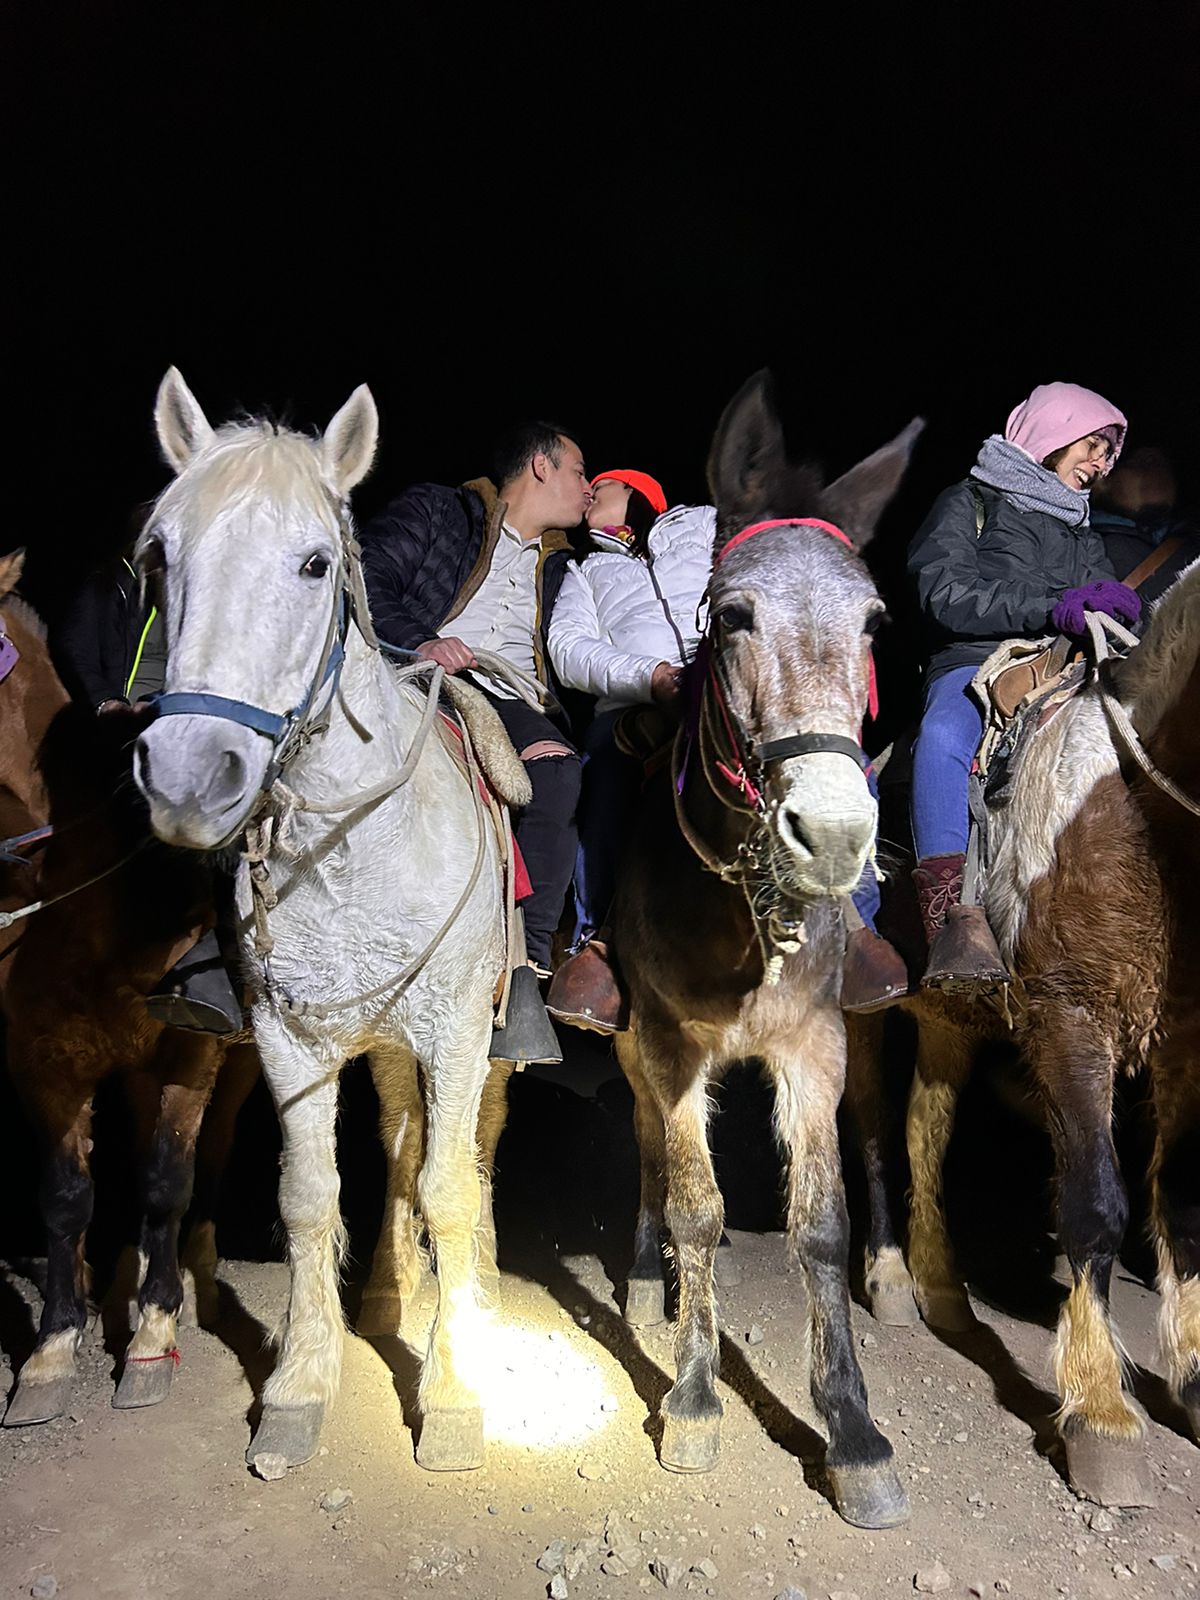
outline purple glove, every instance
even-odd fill
[[[1142,608],[1139,595],[1124,583],[1110,580],[1103,580],[1064,591],[1051,613],[1052,624],[1060,633],[1079,638],[1087,633],[1085,610],[1101,612],[1132,625],[1139,620]]]

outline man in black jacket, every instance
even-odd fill
[[[423,483],[407,489],[361,531],[363,566],[374,626],[382,640],[440,663],[448,673],[471,673],[476,649],[492,651],[552,687],[545,638],[571,548],[565,531],[580,523],[592,497],[580,449],[564,428],[535,422],[514,430],[495,452],[494,481],[482,478],[455,488]],[[529,773],[534,796],[514,828],[534,889],[523,905],[528,955],[541,976],[549,973],[551,944],[572,875],[576,850],[575,811],[580,785],[580,764],[560,713],[543,714],[491,684],[486,689]]]

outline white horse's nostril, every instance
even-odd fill
[[[217,808],[222,808],[242,799],[248,780],[245,762],[236,751],[228,750],[222,752],[215,765],[204,799]]]

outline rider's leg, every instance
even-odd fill
[[[927,686],[925,708],[913,753],[912,828],[918,862],[913,874],[930,951],[923,986],[975,989],[1007,982],[1007,972],[981,907],[961,904],[969,827],[968,789],[971,767],[983,728],[983,711],[968,690],[976,669],[971,665],[953,668],[933,678]]]
[[[581,794],[578,812],[579,843],[574,879],[577,913],[574,947],[582,945],[605,925],[616,888],[618,870],[642,782],[642,765],[619,749],[614,738],[615,723],[622,713],[621,708],[595,717],[585,736]]]

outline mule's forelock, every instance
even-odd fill
[[[156,398],[155,421],[158,440],[166,462],[178,475],[213,439],[213,430],[201,408],[176,367],[171,366],[161,381]]]

